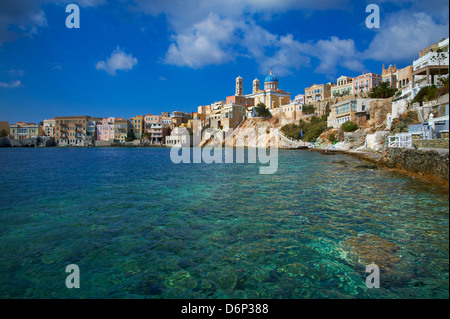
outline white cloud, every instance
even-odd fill
[[[316,68],[316,72],[324,74],[335,74],[337,71],[336,67],[339,65],[349,70],[362,72],[365,69],[362,61],[361,55],[356,48],[353,39],[348,39],[342,40],[336,37],[331,37],[331,40],[319,40],[313,47],[310,52],[313,55],[320,60],[320,65]]]
[[[15,77],[22,77],[24,75],[24,71],[20,69],[17,69],[13,68],[9,70],[9,72],[10,76]]]
[[[0,82],[0,88],[16,88],[22,85],[21,81],[17,80],[16,81],[10,82],[6,83],[8,82]]]
[[[7,41],[12,41],[19,35],[31,36],[37,33],[40,28],[47,26],[47,20],[46,15],[42,8],[45,4],[55,3],[61,5],[66,5],[75,1],[70,0],[0,0],[0,46]],[[95,7],[106,3],[106,0],[79,0],[77,3],[82,7]],[[12,26],[14,31],[10,30]]]
[[[408,10],[404,10],[388,16],[371,43],[369,47],[364,53],[364,57],[380,61],[411,62],[418,57],[419,51],[438,41],[443,37],[448,37],[449,33],[449,25],[448,20],[441,24],[435,21],[429,14],[422,12],[412,12]]]
[[[194,26],[192,30],[174,36],[174,43],[171,44],[165,58],[165,62],[169,64],[181,66],[188,66],[195,69],[200,68],[206,65],[221,64],[234,60],[235,55],[229,46],[236,41],[234,33],[236,30],[232,20],[223,19],[216,15],[211,13],[208,18]]]
[[[131,54],[127,54],[122,51],[118,46],[117,49],[113,51],[110,57],[105,61],[99,61],[96,65],[96,70],[102,70],[106,72],[112,76],[116,76],[116,71],[120,70],[121,71],[128,71],[132,69],[138,63],[137,59],[132,56]]]

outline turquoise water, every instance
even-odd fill
[[[447,190],[390,172],[356,167],[364,163],[344,155],[326,156],[306,151],[280,151],[278,172],[274,175],[259,175],[260,164],[171,164],[168,149],[136,149],[132,148],[80,149],[0,149],[0,298],[449,298],[449,196]],[[65,266],[76,263],[80,268],[81,289],[66,289]],[[367,289],[365,267],[374,262],[381,268],[380,289]]]

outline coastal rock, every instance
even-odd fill
[[[217,286],[228,294],[232,293],[232,292],[235,287],[237,283],[238,277],[238,273],[234,271],[230,270],[227,270],[220,274],[216,282]]]
[[[186,271],[181,271],[174,273],[166,282],[166,286],[169,287],[173,287],[185,289],[192,289],[196,288],[198,284],[196,280],[195,279],[191,277],[190,273]]]
[[[366,136],[366,132],[353,132],[351,133],[347,132],[345,133],[344,134],[344,143],[348,145],[351,149],[357,148],[365,145]]]
[[[370,119],[368,122],[369,125],[375,128],[376,131],[380,131],[386,129],[386,124],[387,114],[392,112],[392,98],[384,99],[372,101],[370,103]]]
[[[344,251],[348,252],[346,259],[360,264],[365,267],[366,266],[373,263],[377,265],[384,270],[389,270],[399,263],[400,259],[396,252],[399,248],[396,244],[386,239],[376,235],[368,234],[350,238],[345,240],[343,244]]]
[[[430,181],[434,181],[448,185],[449,181],[449,149],[435,150],[421,150],[392,148],[384,149],[380,162],[385,167],[409,172],[411,174],[421,177]]]
[[[9,138],[5,137],[1,137],[3,138],[0,138],[0,147],[10,147],[12,146],[10,141]]]

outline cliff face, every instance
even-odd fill
[[[377,131],[382,131],[386,129],[387,114],[392,112],[392,98],[388,99],[380,100],[370,102],[370,119],[367,123]]]
[[[448,186],[449,182],[449,151],[445,149],[441,151],[431,150],[423,150],[405,149],[389,148],[384,151],[379,163],[388,168],[404,171],[429,181],[434,181]]]
[[[248,147],[252,148],[257,147],[286,148],[297,148],[306,144],[295,141],[292,141],[283,135],[280,130],[282,126],[278,116],[267,119],[259,118],[253,118],[244,120],[237,129],[235,129],[233,133],[225,137],[223,144],[224,146],[235,147]],[[206,139],[203,140],[200,146],[217,146],[218,142],[218,139],[215,140],[208,135],[206,135]]]

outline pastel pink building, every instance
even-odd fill
[[[100,121],[97,125],[97,140],[102,141],[110,141],[114,140],[115,136],[114,125],[115,118],[113,117],[109,117],[111,118],[104,118],[101,123]]]
[[[382,76],[374,73],[363,73],[363,74],[357,77],[353,78],[353,90],[354,94],[369,93],[374,87],[379,86],[382,81]]]

